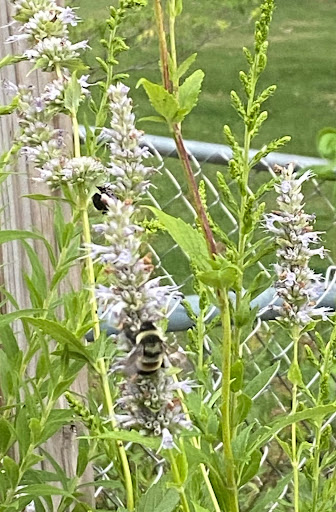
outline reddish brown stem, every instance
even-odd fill
[[[190,191],[192,194],[194,203],[199,221],[205,237],[209,252],[212,255],[217,253],[217,249],[204,207],[203,206],[191,165],[188,154],[185,147],[180,128],[178,124],[174,124],[173,127],[174,138],[179,156],[187,176],[188,183]]]

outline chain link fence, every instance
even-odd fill
[[[292,345],[284,333],[272,322],[266,322],[259,316],[253,331],[244,340],[243,347],[247,379],[251,380],[271,365],[274,369],[267,385],[253,397],[253,404],[248,421],[268,422],[271,418],[289,411],[291,400],[291,387],[286,377],[290,363],[290,352]],[[148,193],[150,203],[166,212],[193,224],[195,220],[196,214],[190,200],[182,168],[177,158],[174,140],[163,137],[146,135],[143,139],[143,145],[147,146],[153,155],[159,173],[154,179],[154,185]],[[206,185],[209,212],[233,240],[237,235],[238,226],[235,219],[222,201],[216,187],[216,171],[222,171],[229,180],[226,167],[231,155],[229,146],[192,141],[186,141],[186,145],[197,179],[203,179]],[[325,289],[320,300],[328,299],[328,305],[333,307],[335,294],[336,232],[336,189],[333,182],[312,180],[305,186],[306,210],[317,214],[317,229],[324,232],[324,244],[328,250],[325,261],[321,263],[316,261],[317,269],[326,276]],[[160,234],[155,238],[150,248],[155,258],[158,272],[166,276],[171,283],[179,285],[188,298],[193,293],[192,278],[187,258],[169,236]],[[291,465],[283,449],[275,437],[263,450],[260,475],[253,482],[257,489],[256,493],[271,487],[291,471]],[[273,167],[276,164],[284,166],[293,161],[299,169],[326,164],[322,159],[279,153],[271,153],[259,163],[257,168],[252,171],[250,185],[253,189],[274,176]],[[302,369],[307,387],[312,390],[317,384],[319,373],[304,364]],[[163,473],[163,458],[147,449],[148,454],[154,461],[157,472],[156,482]],[[259,267],[269,278],[272,263],[276,259],[274,254],[257,263]],[[213,385],[213,393],[221,386],[221,373],[214,368]],[[306,344],[315,349],[314,335],[307,334],[303,336],[302,345]],[[267,210],[276,209],[275,194],[270,193],[267,202]],[[99,478],[108,478],[108,473],[111,468],[97,468]],[[184,330],[187,325],[182,322],[179,316],[174,331]],[[210,339],[204,339],[205,351],[210,352]],[[290,491],[290,485],[285,485],[280,498]],[[335,419],[335,414],[323,424],[323,429]],[[272,511],[278,507],[278,500],[267,510]],[[103,488],[98,488],[96,495],[108,492]],[[269,291],[266,300],[272,300],[273,293]],[[230,182],[230,186],[234,193],[234,183]],[[303,428],[310,430],[309,426],[303,424]],[[211,310],[209,317],[215,313]],[[257,152],[252,150],[251,156]]]

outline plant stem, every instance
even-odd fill
[[[97,309],[97,303],[95,293],[95,278],[93,262],[90,253],[91,235],[88,211],[88,200],[86,191],[83,187],[79,187],[79,209],[81,214],[83,231],[83,239],[86,249],[86,255],[85,259],[87,274],[87,282],[89,294],[89,299],[91,310],[91,317],[94,323],[93,328],[95,341],[100,337],[100,327]],[[119,456],[125,482],[127,501],[127,507],[130,512],[134,511],[134,497],[132,479],[128,461],[124,446],[122,442],[118,440],[116,443],[117,445]],[[108,379],[107,369],[104,358],[100,358],[97,362],[97,369],[100,376],[103,392],[112,430],[116,430],[116,424],[114,418],[114,410],[112,397]],[[78,122],[76,114],[72,114],[74,145],[74,151],[75,157],[80,157],[80,143]]]
[[[100,332],[99,318],[97,312],[97,304],[95,294],[95,280],[93,262],[89,250],[89,245],[91,242],[91,236],[89,220],[87,208],[87,199],[83,190],[80,196],[81,211],[83,227],[83,239],[87,247],[86,264],[88,278],[89,296],[89,300],[91,308],[91,314],[94,324],[93,328],[95,340],[99,338]],[[104,358],[100,358],[97,362],[97,370],[100,377],[107,410],[112,430],[116,430],[116,423],[114,417],[114,410],[113,401],[109,384],[106,364]],[[134,498],[132,478],[127,457],[123,443],[119,439],[116,443],[123,472],[125,483],[127,499],[127,509],[132,512],[134,509]]]
[[[294,491],[294,512],[299,512],[299,461],[297,455],[297,432],[296,423],[294,422],[291,429],[292,437],[292,465],[293,469]],[[298,326],[293,327],[292,337],[294,345],[293,350],[293,359],[292,364],[294,367],[298,367],[298,353],[300,334],[300,330]],[[297,410],[297,399],[298,385],[294,381],[292,389],[292,408],[291,413],[295,414]]]
[[[313,454],[314,463],[313,467],[312,484],[312,508],[311,512],[317,512],[318,501],[319,497],[320,468],[320,458],[321,452],[320,448],[323,421],[319,419],[316,424],[315,431],[315,444]],[[320,384],[317,402],[317,405],[323,405],[323,393],[322,386],[329,368],[330,362],[332,344],[336,333],[336,328],[334,328],[333,332],[330,339],[325,348],[323,364],[321,371],[320,378]]]
[[[231,442],[231,417],[230,412],[231,384],[230,380],[231,374],[231,323],[228,299],[227,290],[220,291],[221,309],[221,320],[223,328],[222,358],[222,405],[221,409],[222,415],[222,437],[224,457],[227,470],[226,475],[226,481],[229,505],[228,512],[239,512],[238,496],[238,492],[235,475],[235,470]]]
[[[168,450],[171,466],[172,471],[175,482],[177,485],[179,489],[178,490],[180,494],[181,501],[181,505],[183,509],[184,512],[190,512],[190,510],[185,492],[176,461],[173,451],[173,449],[169,449],[171,450]]]

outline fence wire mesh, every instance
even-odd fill
[[[267,422],[271,418],[289,411],[291,402],[291,386],[286,377],[290,363],[290,351],[292,346],[288,339],[273,322],[265,322],[258,319],[253,331],[244,341],[242,347],[246,368],[247,379],[251,380],[267,368],[280,362],[279,370],[274,372],[267,385],[253,397],[253,405],[249,417],[249,421]],[[193,224],[196,216],[185,182],[182,168],[178,160],[173,140],[155,136],[145,136],[143,142],[153,154],[159,173],[154,179],[154,185],[148,193],[149,202],[160,209]],[[205,182],[207,189],[208,209],[213,217],[233,240],[236,236],[238,228],[236,221],[221,199],[215,185],[217,171],[221,171],[229,178],[226,165],[231,157],[230,147],[187,140],[186,145],[197,179]],[[313,180],[305,188],[306,210],[317,215],[317,229],[324,232],[324,244],[328,250],[327,256],[324,262],[316,262],[316,271],[326,274],[326,283],[329,287],[334,284],[336,277],[334,270],[336,261],[335,231],[336,221],[336,189],[333,182]],[[194,293],[192,287],[192,278],[187,258],[168,235],[157,235],[150,248],[154,256],[158,272],[164,274],[171,283],[182,286],[182,291],[186,294]],[[291,471],[290,463],[279,441],[275,436],[264,449],[261,461],[262,469],[253,483],[257,493],[275,485],[283,476]],[[294,161],[299,169],[322,164],[324,160],[285,154],[269,154],[252,173],[250,183],[253,189],[274,176],[273,164],[284,165]],[[317,385],[319,373],[304,365],[303,371],[308,390]],[[163,458],[146,449],[150,457],[154,460],[157,473],[155,483],[163,473]],[[258,263],[259,268],[268,276],[275,254]],[[213,378],[213,393],[217,390],[221,383],[221,372],[214,367]],[[301,351],[306,344],[315,349],[315,336],[306,334],[301,343]],[[269,211],[276,207],[275,195],[270,192],[266,207]],[[98,478],[103,479],[107,478],[110,467],[98,468]],[[210,341],[207,337],[204,341],[205,351],[210,352]],[[290,492],[290,486],[286,484],[280,498]],[[322,430],[335,419],[335,414],[323,424]],[[267,510],[272,511],[277,508],[279,502],[274,502]],[[106,493],[106,489],[98,488],[95,494]],[[234,193],[234,183],[230,182],[230,186]],[[304,424],[302,428],[309,430],[309,426]],[[205,401],[209,400],[211,396],[206,396]]]

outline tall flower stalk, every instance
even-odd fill
[[[280,176],[280,184],[276,185],[275,189],[278,194],[277,201],[280,210],[266,216],[266,227],[276,238],[278,263],[274,264],[277,277],[275,285],[276,293],[282,300],[282,305],[272,307],[278,314],[278,320],[290,331],[293,344],[293,356],[288,375],[289,379],[292,383],[292,414],[296,414],[298,403],[297,397],[299,386],[303,386],[303,381],[299,364],[299,343],[303,330],[312,329],[315,319],[319,317],[326,320],[328,310],[322,307],[316,308],[316,301],[323,288],[320,275],[315,273],[310,267],[310,259],[314,256],[324,257],[325,251],[323,246],[312,248],[312,246],[319,243],[319,232],[313,231],[315,216],[304,212],[303,195],[301,189],[303,183],[312,177],[312,173],[308,170],[299,179],[294,171],[294,165],[290,164],[287,168],[279,168]],[[300,508],[299,493],[299,462],[297,446],[297,427],[295,421],[292,425],[292,460],[294,484],[294,512],[299,512]]]

